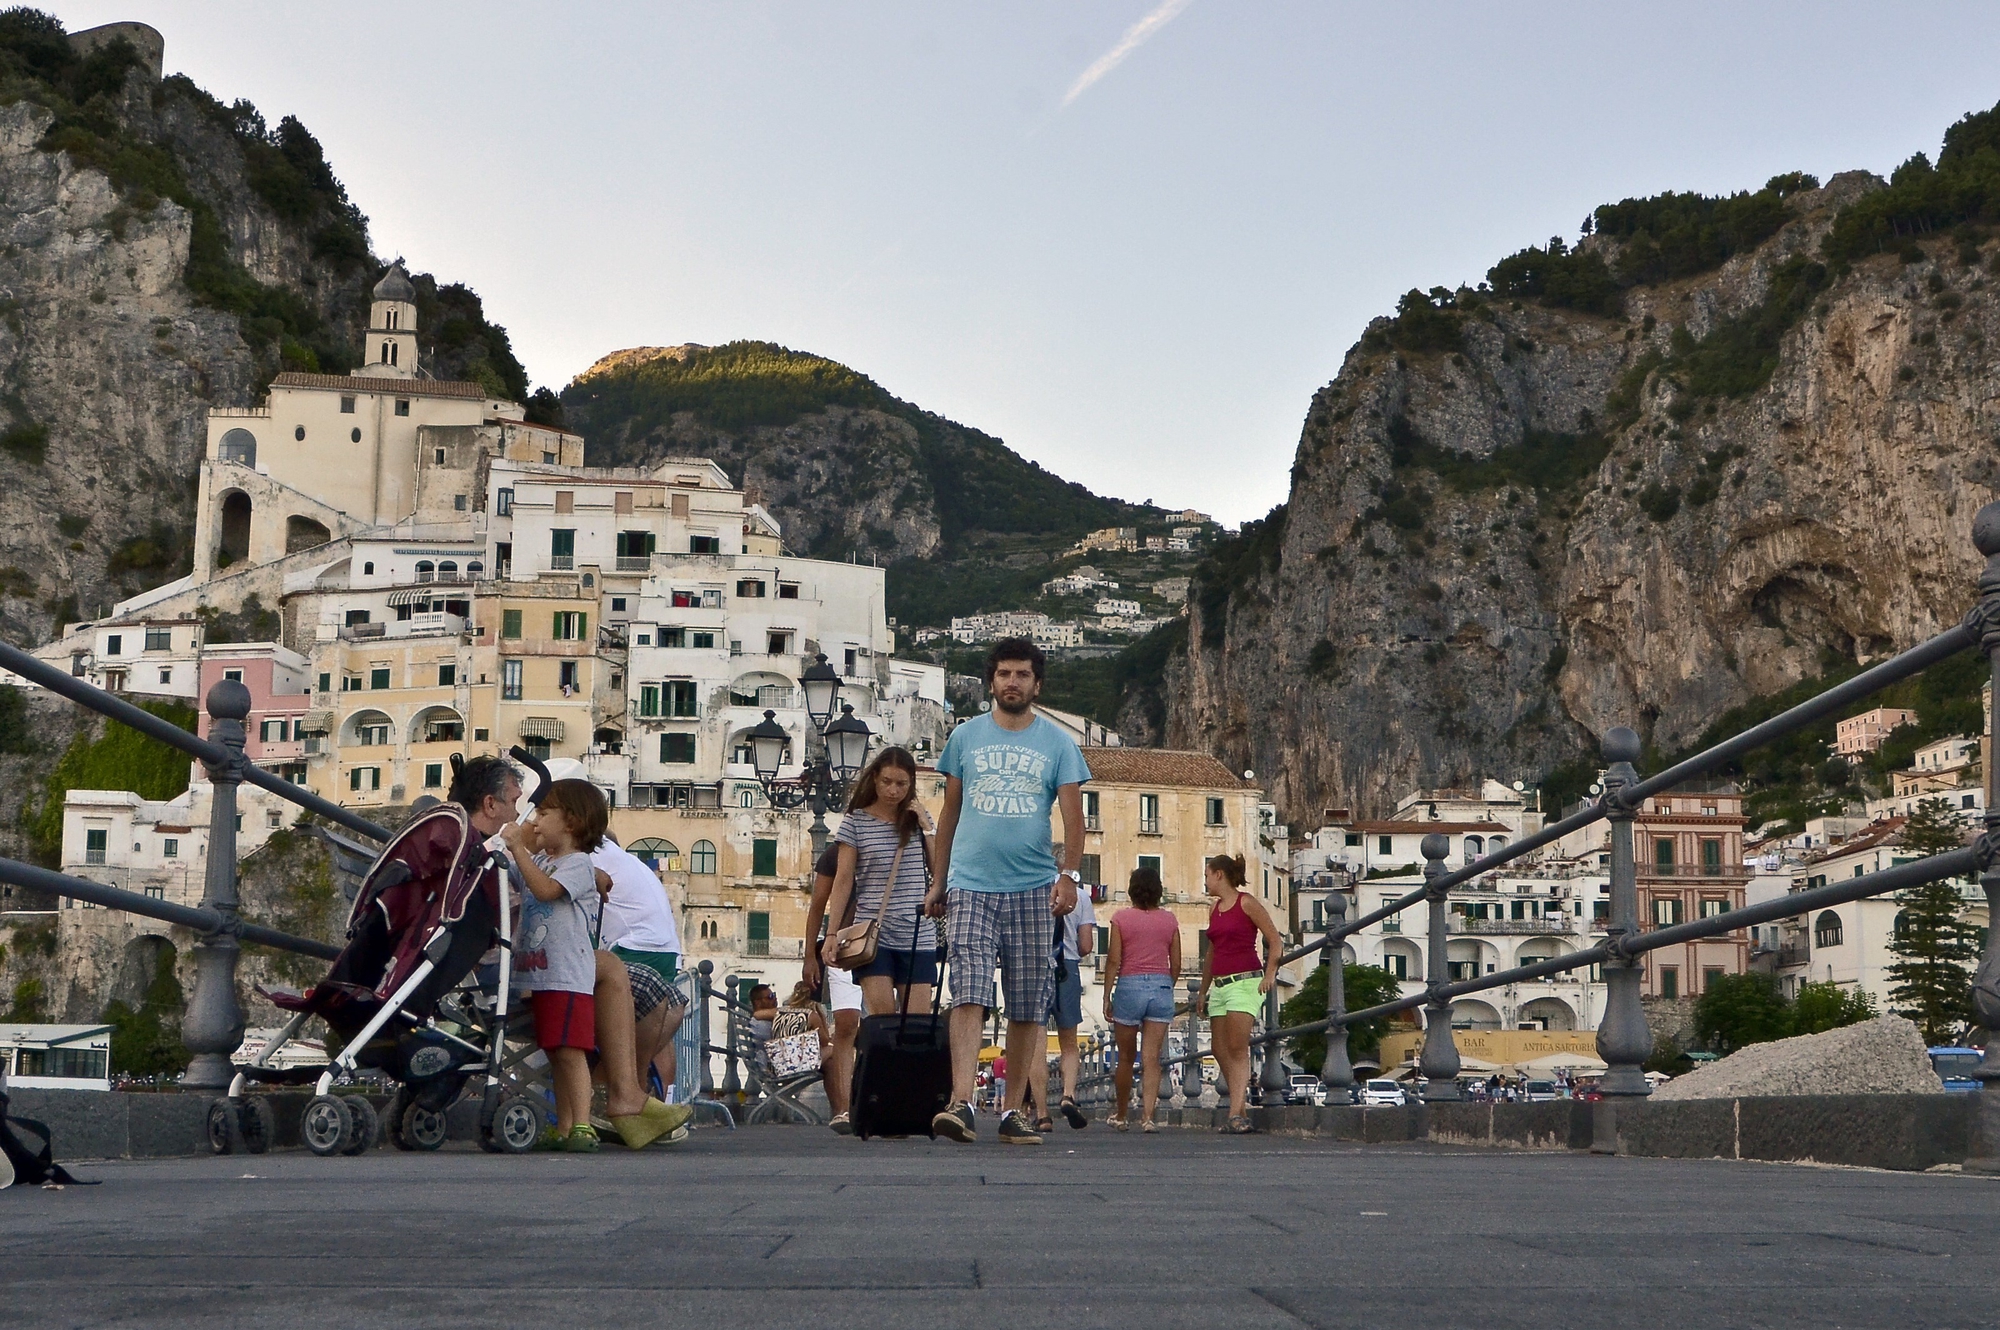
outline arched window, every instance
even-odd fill
[[[711,841],[704,839],[695,842],[691,849],[690,858],[690,872],[697,875],[713,875],[717,872],[715,847]]]
[[[223,435],[218,446],[218,460],[237,463],[247,467],[254,467],[256,463],[256,439],[250,431],[240,428],[232,428]]]
[[[1494,835],[1488,839],[1487,847],[1488,853],[1497,852],[1508,844],[1508,838],[1503,835]]]
[[[1841,917],[1835,912],[1830,910],[1824,912],[1817,917],[1814,927],[1814,946],[1821,948],[1837,947],[1842,945],[1844,935]]]
[[[483,573],[483,561],[474,560],[467,564],[466,572],[468,580],[477,580]]]
[[[1484,854],[1484,841],[1482,837],[1477,835],[1467,835],[1464,839],[1464,861],[1469,865]]]
[[[427,583],[433,581],[435,577],[435,566],[431,560],[420,560],[415,567],[415,573],[416,581],[420,583]]]
[[[679,869],[680,852],[674,844],[661,838],[645,838],[635,841],[626,847],[629,852],[656,870],[664,866],[671,871]]]
[[[455,561],[445,560],[438,563],[438,576],[440,581],[457,581],[458,566]]]
[[[375,570],[373,562],[369,561],[364,563],[364,575],[372,576]]]

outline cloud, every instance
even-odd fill
[[[1193,0],[1164,0],[1155,9],[1130,27],[1115,45],[1082,73],[1064,96],[1062,106],[1068,106],[1092,86],[1114,70],[1135,50],[1167,25],[1191,4]]]

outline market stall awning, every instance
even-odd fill
[[[520,724],[518,732],[522,738],[541,738],[561,743],[565,727],[560,719],[541,717],[526,717]]]
[[[321,734],[330,733],[335,715],[332,711],[315,711],[306,713],[295,725],[295,730],[300,733]]]
[[[402,589],[390,592],[387,603],[390,607],[411,606],[428,606],[433,599],[442,599],[441,594],[431,589]]]

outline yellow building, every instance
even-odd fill
[[[395,638],[380,634],[381,624],[358,624],[329,631],[313,653],[313,705],[299,725],[307,759],[307,787],[318,795],[348,806],[406,803],[426,793],[441,797],[449,781],[449,756],[466,750],[466,720],[471,692],[466,677],[470,649],[463,634],[450,627]]]
[[[606,633],[600,621],[597,588],[583,588],[577,578],[547,578],[530,582],[487,583],[475,603],[473,666],[477,687],[472,725],[489,732],[492,746],[502,748],[517,744],[539,757],[589,758],[593,747],[622,744],[624,711],[622,657],[623,630]],[[600,640],[610,654],[600,654]]]

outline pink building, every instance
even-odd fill
[[[1914,711],[1902,708],[1878,707],[1860,715],[1841,720],[1837,724],[1836,753],[1849,757],[1866,755],[1879,749],[1890,732],[1901,725],[1914,723],[1917,719]]]
[[[298,729],[310,706],[308,658],[274,643],[208,645],[200,661],[199,696],[204,706],[209,689],[225,678],[243,683],[251,692],[251,708],[246,723],[245,755],[256,765],[303,784],[305,777],[305,739]],[[200,715],[200,733],[206,738],[210,721],[204,709]]]

